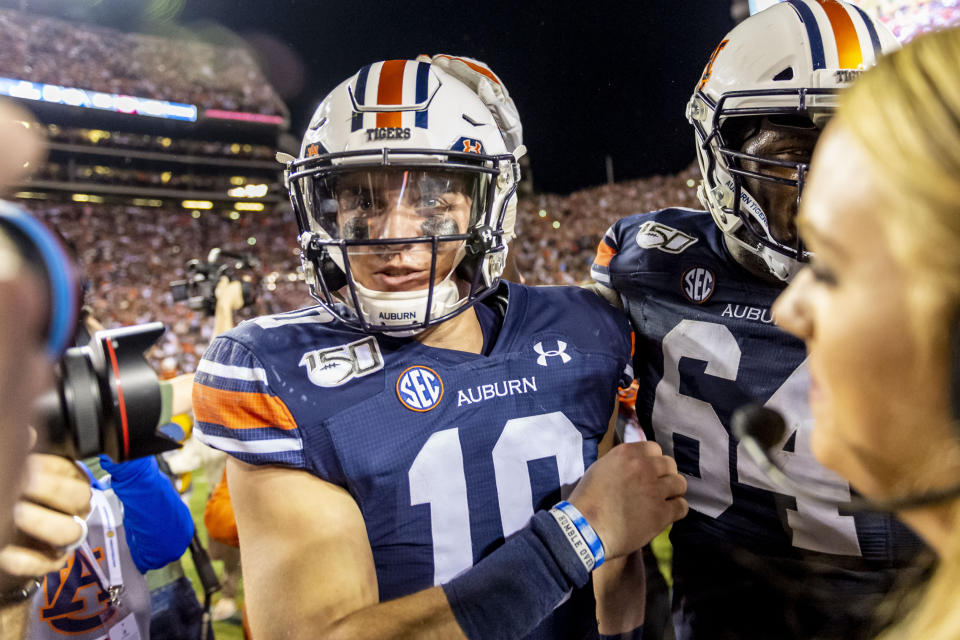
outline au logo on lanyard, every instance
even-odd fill
[[[412,366],[403,371],[398,379],[396,389],[399,400],[408,409],[419,412],[429,411],[438,405],[443,396],[443,383],[436,371],[424,366]]]
[[[103,548],[99,546],[91,550],[92,557],[88,557],[81,549],[77,549],[69,556],[64,567],[57,571],[52,571],[45,576],[43,586],[44,600],[39,612],[40,619],[48,623],[54,632],[66,634],[76,634],[89,632],[100,628],[113,614],[109,609],[113,604],[108,590],[101,585],[94,564],[103,560],[104,556]]]

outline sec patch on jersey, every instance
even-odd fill
[[[442,379],[433,369],[423,366],[412,366],[403,371],[398,378],[396,389],[398,398],[405,407],[415,412],[426,412],[436,407],[442,399],[444,391]]]
[[[681,278],[682,290],[687,299],[697,304],[702,304],[710,299],[714,291],[716,280],[712,271],[704,267],[697,266],[685,270]]]

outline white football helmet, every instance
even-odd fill
[[[303,139],[299,158],[289,161],[285,176],[300,229],[301,262],[313,296],[342,322],[361,331],[410,335],[453,317],[495,290],[504,267],[508,243],[514,232],[520,149],[509,155],[493,115],[473,91],[438,67],[422,61],[392,60],[369,64],[330,93],[317,108]],[[419,274],[390,270],[371,277],[361,266],[374,255],[405,260],[418,251]],[[407,277],[417,280],[414,291],[400,285]],[[404,223],[386,222],[402,214]],[[364,285],[357,280],[358,274],[369,279]],[[370,286],[377,283],[391,282],[394,286]]]
[[[772,235],[766,214],[756,198],[745,188],[744,177],[796,186],[798,203],[808,166],[806,162],[790,162],[741,152],[738,141],[730,133],[734,119],[794,116],[805,117],[821,128],[836,109],[837,91],[849,85],[859,74],[876,63],[878,57],[900,47],[888,29],[854,5],[837,0],[787,0],[749,17],[730,31],[711,55],[686,110],[687,120],[694,126],[698,161],[703,176],[697,194],[727,238],[759,257],[779,280],[789,280],[809,256],[798,239],[795,245],[786,245]],[[763,167],[792,167],[797,177],[792,179],[765,173]],[[743,160],[756,162],[760,171],[745,170]]]

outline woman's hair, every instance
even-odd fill
[[[939,322],[927,317],[925,330],[941,349],[949,348],[960,306],[960,28],[921,36],[896,53],[884,57],[843,96],[834,124],[851,133],[871,157],[883,206],[876,217],[898,262],[921,276],[912,281],[923,283],[916,295],[936,300],[931,307],[941,310]],[[882,636],[886,640],[897,638],[932,640],[960,638],[960,606],[956,606],[960,585],[960,519],[956,519],[948,548],[920,603],[903,622]]]
[[[955,303],[960,301],[960,29],[950,29],[919,37],[901,50],[884,57],[843,96],[835,121],[856,138],[874,161],[882,196],[887,203],[878,219],[899,262],[932,273]]]

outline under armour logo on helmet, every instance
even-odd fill
[[[564,365],[572,359],[565,351],[567,344],[566,342],[557,340],[557,350],[545,351],[542,342],[536,343],[533,348],[539,355],[537,359],[537,364],[541,366],[547,366],[547,358],[552,357],[560,357]]]
[[[463,152],[467,153],[471,153],[480,154],[482,150],[482,145],[480,141],[468,139],[463,139]]]

